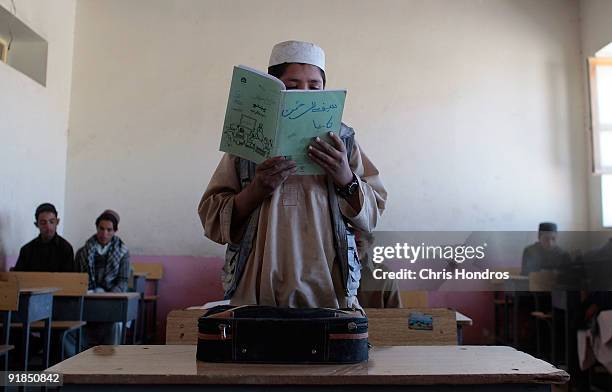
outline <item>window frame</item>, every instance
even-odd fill
[[[601,212],[602,210],[601,221],[602,227],[607,228],[612,228],[612,202],[606,203],[606,195],[612,199],[612,175],[608,174],[602,174],[601,177]],[[611,217],[606,221],[606,216]],[[608,187],[605,186],[608,185]]]
[[[590,109],[590,131],[591,137],[592,167],[592,171],[595,175],[612,174],[612,166],[602,166],[601,149],[601,137],[602,133],[612,133],[612,125],[608,126],[602,126],[599,122],[599,105],[597,87],[597,66],[612,66],[612,57],[589,57],[588,60]]]
[[[6,63],[8,63],[8,43],[4,39],[0,37],[0,61]]]

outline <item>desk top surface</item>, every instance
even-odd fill
[[[459,312],[456,312],[456,321],[458,325],[466,325],[470,326],[473,325],[473,320],[467,316]]]
[[[487,384],[520,383],[554,384],[567,382],[569,378],[567,373],[543,361],[509,347],[497,346],[411,346],[377,347],[370,350],[370,360],[364,363],[345,365],[298,365],[205,363],[196,360],[196,346],[184,345],[130,346],[97,346],[64,361],[48,369],[49,372],[58,372],[64,374],[64,383],[73,384],[289,384],[299,385],[370,384],[423,385],[440,384]]]
[[[28,294],[32,295],[39,294],[51,294],[60,290],[59,288],[51,287],[25,287],[19,289],[19,293],[22,294]]]
[[[85,299],[126,299],[135,298],[140,299],[140,293],[136,292],[118,292],[120,293],[112,292],[105,292],[103,293],[88,293],[85,295]]]

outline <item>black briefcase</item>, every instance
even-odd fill
[[[368,321],[366,316],[359,311],[338,309],[316,308],[300,309],[263,306],[242,306],[236,307],[225,305],[212,308],[198,320],[198,335],[197,360],[212,362],[294,363],[356,363],[368,360]]]

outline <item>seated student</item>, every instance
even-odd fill
[[[122,240],[115,234],[118,230],[119,216],[115,211],[105,210],[95,221],[97,233],[87,240],[84,246],[77,251],[76,260],[82,271],[89,273],[89,290],[95,292],[126,292],[128,288],[128,282],[130,263],[129,250]],[[100,344],[119,344],[121,335],[121,323],[90,323],[84,327],[84,342],[89,346]]]
[[[383,271],[390,271],[383,263],[375,265],[369,254],[374,241],[374,237],[372,233],[358,232],[356,233],[359,258],[362,266],[361,275],[361,280],[357,296],[360,305],[365,308],[402,308],[399,286],[396,280],[392,279],[375,279],[373,273],[375,269],[380,269]]]
[[[612,291],[602,291],[612,289],[612,276],[610,272],[612,269],[612,237],[603,246],[585,253],[582,260],[587,268],[592,270],[589,280],[592,291],[583,294],[585,297],[582,303],[584,310],[584,323],[590,323],[602,311],[612,309]]]
[[[343,124],[338,133],[329,133],[330,142],[318,138],[310,144],[307,152],[310,159],[324,170],[325,175],[291,176],[296,170],[296,162],[282,157],[273,157],[257,165],[229,154],[223,156],[199,204],[198,211],[206,236],[217,243],[228,244],[222,275],[225,298],[235,305],[252,304],[301,308],[326,307],[358,307],[357,292],[360,268],[352,228],[362,231],[372,231],[384,209],[387,193],[381,182],[378,170],[356,141],[353,129]],[[270,56],[268,73],[280,79],[288,89],[320,90],[325,88],[325,55],[321,48],[311,43],[296,41],[287,41],[275,45]]]
[[[556,245],[557,233],[557,228],[556,223],[544,222],[539,224],[538,238],[537,242],[525,248],[523,253],[521,275],[529,275],[529,273],[544,270],[549,270],[556,269],[571,262],[569,254]]]
[[[129,250],[123,241],[115,234],[118,230],[119,215],[111,210],[105,210],[95,221],[97,233],[88,239],[83,247],[78,250],[76,256],[76,261],[81,271],[89,273],[89,290],[97,292],[126,292],[128,288],[128,282],[130,263]]]
[[[57,233],[57,227],[60,221],[57,211],[54,205],[50,203],[43,203],[36,208],[35,213],[35,220],[34,225],[39,229],[39,235],[21,248],[18,259],[12,271],[35,272],[78,272],[79,270],[74,261],[74,255],[72,245]],[[30,334],[30,355],[34,354],[41,350],[43,345],[42,339],[37,332]],[[15,342],[20,341],[20,338],[16,338]]]
[[[57,211],[53,204],[49,203],[43,203],[36,208],[35,215],[35,220],[34,224],[39,230],[40,234],[34,239],[21,248],[17,262],[13,270],[18,271],[41,272],[78,272],[78,267],[75,263],[73,249],[69,242],[55,232],[60,221]]]

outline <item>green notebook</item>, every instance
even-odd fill
[[[313,138],[319,136],[330,143],[329,132],[339,133],[346,94],[346,90],[286,90],[282,81],[270,75],[241,65],[234,68],[220,146],[220,150],[258,163],[275,156],[284,156],[297,162],[297,175],[324,174],[323,170],[307,157],[307,148]]]

